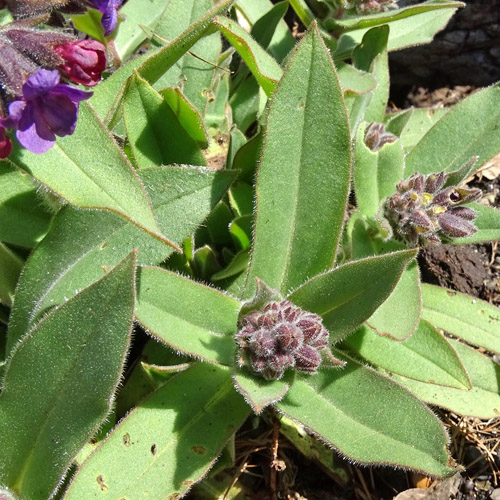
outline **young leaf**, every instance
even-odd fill
[[[246,367],[242,367],[234,376],[235,387],[238,392],[242,394],[247,403],[251,406],[255,414],[260,414],[264,408],[281,400],[292,385],[294,377],[292,373],[287,373],[281,380],[264,380],[261,376],[252,374]]]
[[[0,304],[4,304],[10,307],[12,303],[15,293],[15,289],[24,261],[4,244],[0,240]]]
[[[440,422],[426,406],[399,385],[354,361],[347,358],[347,365],[340,370],[324,370],[314,376],[298,378],[282,400],[277,405],[278,410],[307,427],[316,435],[353,461],[369,464],[391,464],[399,467],[408,468],[441,477],[451,475],[454,471],[451,465],[452,461],[446,450],[448,442],[447,436]]]
[[[387,299],[367,320],[367,325],[380,335],[388,336],[399,341],[405,340],[413,334],[419,323],[422,306],[419,269],[416,261],[408,264],[395,288]]]
[[[180,275],[156,267],[146,267],[141,269],[138,290],[138,296],[135,314],[138,321],[153,335],[176,350],[209,362],[230,366],[234,364],[236,344],[233,337],[237,330],[238,313],[241,306],[240,302],[215,289],[202,285]]]
[[[104,494],[113,499],[143,497],[146,491],[151,498],[181,498],[193,484],[206,474],[230,437],[240,426],[249,413],[249,409],[241,396],[234,391],[229,370],[219,366],[197,363],[172,378],[123,420],[89,459],[83,465],[74,478],[65,496],[64,500],[91,500]]]
[[[23,247],[31,248],[42,239],[47,232],[51,217],[49,209],[43,205],[41,198],[37,197],[35,185],[32,178],[10,164],[5,162],[1,165],[0,176],[0,221],[0,241]]]
[[[134,297],[134,254],[131,254],[110,273],[50,313],[18,344],[8,360],[0,402],[0,445],[3,457],[9,457],[8,461],[0,460],[0,483],[9,487],[23,498],[34,500],[46,500],[59,484],[77,452],[95,432],[109,412],[112,399],[120,378],[131,333]]]
[[[181,125],[196,143],[203,149],[208,147],[208,136],[201,116],[199,112],[187,99],[178,87],[169,87],[160,91],[160,94],[170,107],[179,121]]]
[[[277,3],[267,12],[254,23],[250,32],[252,36],[264,49],[268,48],[279,26],[281,26],[281,22],[287,11],[288,11],[289,5],[288,1],[281,1]],[[293,43],[289,48],[293,49]]]
[[[446,331],[470,343],[500,354],[500,339],[498,333],[500,329],[500,312],[498,308],[482,300],[474,298],[465,294],[440,287],[427,284],[422,284],[422,290],[423,306],[422,317],[437,327]]]
[[[168,104],[164,100],[145,80],[135,73],[130,80],[124,93],[123,112],[125,126],[135,160],[139,168],[177,163],[204,166],[205,161],[199,147],[183,127]]]
[[[443,171],[450,172],[458,169],[476,155],[479,156],[477,165],[481,166],[500,151],[500,129],[498,125],[500,114],[497,104],[500,97],[500,85],[496,84],[471,95],[455,106],[436,123],[410,152],[406,158],[405,177],[417,171],[424,174]]]
[[[364,94],[373,90],[377,87],[377,81],[370,73],[360,70],[349,64],[341,62],[336,64],[338,76],[345,96],[350,96],[353,94]]]
[[[405,267],[417,255],[415,250],[406,250],[374,257],[370,257],[345,264],[325,273],[316,276],[294,291],[286,298],[303,309],[322,316],[324,325],[330,333],[330,339],[332,343],[340,340],[366,320],[388,297],[400,279]]]
[[[403,342],[397,342],[391,339],[377,335],[364,325],[346,339],[343,344],[369,362],[390,372],[422,382],[468,390],[472,387],[468,376],[456,353],[450,346],[446,339],[429,323],[422,320],[414,334]]]
[[[349,186],[350,146],[348,123],[340,85],[332,62],[317,30],[315,25],[300,43],[274,95],[269,114],[265,140],[257,181],[255,237],[247,284],[247,296],[252,296],[255,276],[261,279],[270,286],[286,293],[309,277],[330,268],[333,264],[342,227]]]
[[[395,376],[394,378],[423,400],[433,405],[444,407],[457,414],[472,416],[483,419],[498,418],[500,403],[499,387],[500,373],[500,368],[497,363],[473,349],[453,340],[449,340],[451,346],[455,349],[470,377],[472,384],[472,389],[468,391],[435,385]]]
[[[214,23],[223,34],[238,52],[268,97],[272,95],[278,81],[282,75],[282,70],[278,63],[242,28],[233,20],[222,16],[221,16],[214,19]]]
[[[257,31],[256,35],[259,36],[260,24],[262,25],[262,29],[268,30],[269,20],[275,17],[282,7],[279,5],[285,2],[280,2],[276,6],[269,0],[238,0],[235,4],[235,8],[243,13],[244,18],[248,20],[253,25],[257,25]],[[267,45],[258,40],[280,64],[286,56],[293,48],[295,44],[295,40],[290,31],[285,21],[281,19],[278,23],[275,29],[271,40]]]
[[[376,80],[378,84],[373,91],[350,99],[353,103],[350,113],[350,120],[353,137],[359,124],[363,120],[369,122],[373,121],[378,122],[382,122],[385,115],[385,111],[388,98],[389,88],[387,45],[389,34],[389,30],[388,25],[370,29],[363,37],[362,41],[355,49],[352,56],[355,67],[362,71],[372,74]]]

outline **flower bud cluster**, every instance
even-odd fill
[[[471,236],[478,230],[472,222],[477,216],[476,210],[460,205],[477,200],[481,197],[481,191],[477,189],[469,189],[452,186],[444,188],[448,176],[444,171],[436,174],[425,175],[416,173],[407,179],[397,184],[396,191],[385,203],[384,215],[391,225],[395,237],[413,246],[421,246],[441,243],[442,239]]]
[[[302,372],[312,374],[316,373],[321,361],[320,351],[327,347],[329,334],[322,324],[322,319],[318,315],[304,311],[287,300],[279,302],[270,302],[260,311],[255,311],[244,317],[241,321],[241,327],[235,338],[240,348],[239,366],[248,364],[253,371],[262,375],[265,379],[272,380],[280,379],[288,368],[294,368]]]

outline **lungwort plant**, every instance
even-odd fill
[[[216,499],[219,494],[209,472],[219,456],[218,471],[231,464],[234,436],[250,414],[281,420],[282,431],[298,430],[297,446],[311,435],[325,445],[331,466],[335,450],[350,461],[411,469],[437,478],[451,475],[457,467],[448,451],[448,435],[427,404],[485,418],[499,414],[499,366],[471,345],[500,353],[500,312],[494,306],[456,292],[421,283],[416,257],[420,246],[492,241],[500,237],[500,212],[480,203],[481,192],[463,185],[472,172],[500,151],[499,85],[480,90],[451,109],[386,112],[389,88],[387,51],[429,40],[461,3],[433,0],[411,7],[366,12],[318,10],[318,20],[302,0],[289,1],[308,30],[297,45],[283,19],[289,2],[185,0],[128,0],[119,11],[120,24],[113,34],[103,34],[101,9],[82,12],[72,18],[77,27],[106,44],[119,68],[95,86],[93,96],[79,103],[78,124],[42,154],[22,148],[10,133],[14,150],[0,164],[0,330],[3,354],[0,402],[0,497],[39,500],[55,497],[69,500],[182,497],[196,483]],[[121,2],[108,3],[113,15]],[[66,2],[50,2],[55,10]]]

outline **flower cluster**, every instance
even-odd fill
[[[318,315],[304,311],[287,300],[270,302],[260,311],[251,312],[241,320],[241,327],[235,338],[240,348],[239,359],[240,366],[248,364],[253,371],[262,375],[265,379],[274,380],[280,379],[288,368],[294,368],[302,372],[311,374],[316,373],[321,361],[320,351],[327,347],[329,334],[322,324],[322,319]]]
[[[388,10],[393,8],[397,8],[396,0],[370,0],[361,2],[357,7],[358,14],[371,14],[380,12],[384,12]]]
[[[35,153],[43,153],[53,146],[56,136],[63,136],[72,134],[75,128],[78,112],[78,102],[91,97],[92,93],[84,92],[60,81],[61,76],[73,82],[89,86],[95,85],[99,81],[106,66],[105,47],[99,42],[92,40],[77,41],[73,37],[57,31],[36,29],[32,27],[40,20],[19,20],[0,27],[0,82],[2,91],[0,95],[0,158],[8,157],[12,149],[12,142],[6,133],[6,129],[16,129],[17,140],[27,149]]]
[[[476,210],[460,205],[477,200],[481,197],[481,191],[477,189],[469,189],[452,186],[443,188],[447,180],[448,176],[444,171],[436,174],[425,175],[417,173],[413,174],[410,178],[397,184],[397,191],[385,202],[384,216],[389,222],[396,238],[404,241],[413,246],[423,246],[429,243],[434,244],[441,243],[442,239],[470,236],[478,230],[472,222],[477,216]]]

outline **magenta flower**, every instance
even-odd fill
[[[98,41],[88,39],[55,47],[56,52],[64,59],[64,63],[60,67],[64,72],[73,82],[88,86],[96,85],[101,80],[101,74],[106,67],[105,47]]]
[[[71,135],[75,130],[78,112],[78,102],[90,98],[92,93],[79,90],[68,85],[59,83],[60,77],[58,70],[52,71],[41,69],[29,77],[27,81],[22,87],[23,99],[14,101],[9,106],[9,115],[6,126],[12,128],[17,127],[16,136],[20,143],[27,149],[36,154],[44,153],[54,145],[56,136],[61,136]]]
[[[113,32],[116,27],[117,21],[117,11],[121,4],[123,0],[90,0],[91,4],[93,4],[98,11],[102,13],[102,18],[101,23],[104,29],[105,36],[109,35]]]
[[[6,158],[10,153],[12,149],[12,144],[10,139],[6,134],[4,126],[0,123],[0,159]]]

